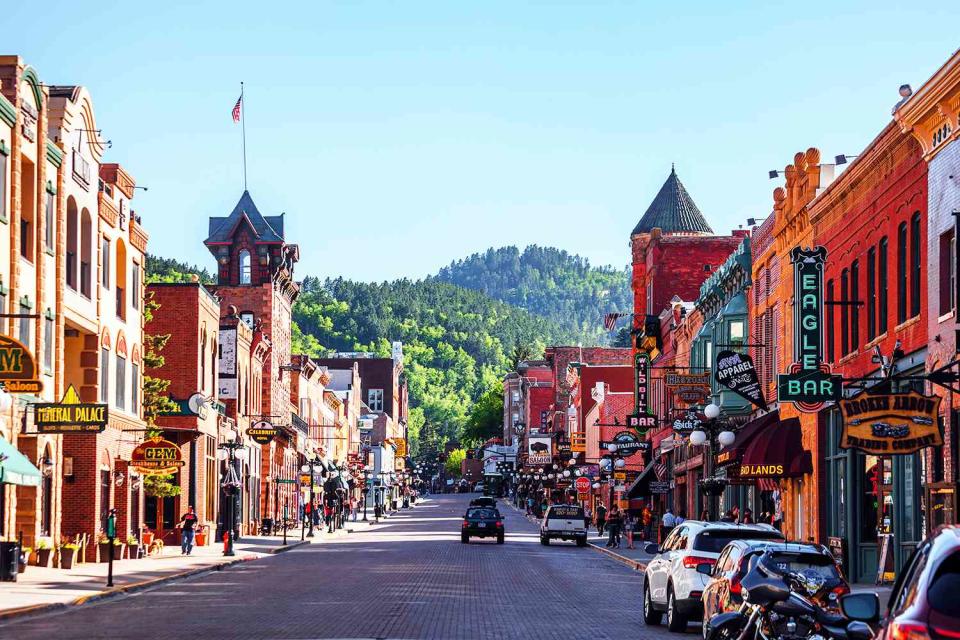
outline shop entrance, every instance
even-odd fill
[[[160,498],[148,495],[145,499],[145,510],[144,523],[146,527],[155,533],[157,539],[163,540],[164,545],[172,545],[179,546],[180,542],[176,537],[177,511],[178,498],[174,496],[169,496]]]

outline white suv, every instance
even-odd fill
[[[710,577],[696,571],[699,564],[714,565],[723,548],[732,540],[751,539],[785,540],[783,535],[770,525],[742,525],[721,522],[715,523],[696,521],[686,521],[672,530],[661,546],[651,543],[646,545],[645,551],[655,555],[647,564],[645,572],[643,603],[644,622],[649,625],[660,624],[663,614],[667,614],[668,630],[676,632],[685,631],[688,620],[703,619],[702,593]]]
[[[549,545],[550,539],[574,540],[578,546],[586,546],[587,540],[587,535],[585,519],[583,508],[577,505],[564,505],[556,504],[549,507],[542,521],[540,531],[540,540],[542,545]]]

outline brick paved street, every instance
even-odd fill
[[[459,542],[459,521],[469,496],[439,496],[390,518],[368,531],[160,587],[156,589],[0,626],[0,638],[149,638],[156,640],[171,638],[559,638],[638,638],[645,634],[640,612],[641,575],[593,550],[562,543],[540,546],[535,526],[509,507],[503,507],[508,535],[505,546],[482,540],[465,546]],[[608,597],[612,593],[635,593],[631,601]]]

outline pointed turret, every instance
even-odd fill
[[[632,235],[649,233],[655,228],[660,228],[665,235],[713,235],[713,231],[680,180],[672,166],[669,176],[633,231]]]

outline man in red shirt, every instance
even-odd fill
[[[191,555],[194,542],[194,537],[195,533],[194,529],[198,522],[198,518],[192,505],[190,505],[186,514],[183,515],[180,522],[182,533],[182,542],[181,547],[182,551],[182,555]]]

